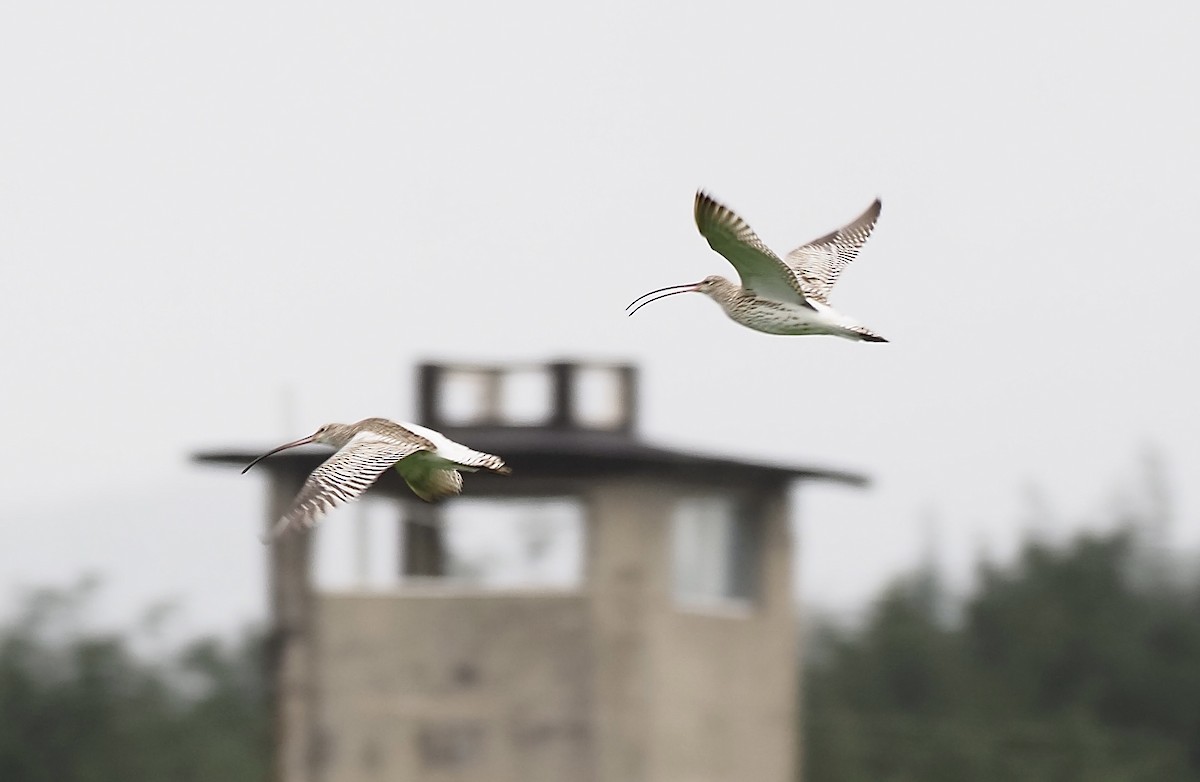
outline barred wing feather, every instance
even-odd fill
[[[830,292],[843,269],[854,260],[860,249],[869,237],[881,211],[881,201],[877,198],[869,208],[854,221],[839,229],[793,250],[787,257],[787,264],[797,276],[806,297],[827,305]]]
[[[432,443],[416,434],[403,438],[396,438],[369,431],[362,431],[356,435],[341,449],[317,468],[306,481],[293,504],[272,530],[270,539],[276,538],[290,528],[300,526],[307,528],[315,526],[323,515],[334,507],[357,498],[385,471],[399,461],[419,451],[432,449]]]
[[[811,308],[794,273],[755,233],[736,213],[716,201],[702,191],[697,191],[694,210],[697,227],[713,249],[728,260],[738,271],[744,289],[758,297],[795,304]]]

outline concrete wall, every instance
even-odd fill
[[[404,781],[409,782],[553,782],[594,780],[592,649],[583,597],[577,594],[419,593],[408,591],[384,594],[324,594],[317,599],[318,628],[316,648],[319,700],[319,777],[330,782]]]
[[[668,596],[661,604],[662,612],[651,625],[650,650],[654,691],[648,744],[653,748],[649,779],[659,782],[722,782],[726,780],[754,780],[758,782],[793,782],[797,738],[798,646],[796,615],[791,587],[791,550],[786,513],[780,503],[773,503],[763,517],[759,598],[747,606],[706,609],[679,608]]]
[[[598,485],[588,494],[587,579],[590,611],[596,647],[595,682],[598,780],[605,782],[647,782],[652,748],[648,745],[653,689],[652,662],[648,653],[652,623],[661,610],[654,597],[667,566],[663,547],[664,525],[659,523],[673,502],[672,496],[651,483],[629,481]]]
[[[584,496],[588,517],[585,590],[577,593],[469,592],[449,587],[424,593],[411,589],[382,594],[321,595],[317,599],[318,741],[322,781],[345,782],[404,779],[419,782],[718,782],[793,782],[795,762],[798,648],[791,584],[792,551],[784,492],[763,495],[757,599],[712,610],[680,607],[672,595],[671,520],[677,499],[711,489],[632,480],[595,483]]]
[[[786,498],[781,490],[762,497],[758,597],[747,605],[701,609],[677,606],[672,593],[671,520],[678,499],[720,490],[709,487],[664,486],[661,482],[625,481],[596,486],[588,496],[592,525],[589,530],[588,589],[597,652],[595,683],[598,777],[604,782],[726,782],[730,780],[793,782],[796,759],[798,675],[798,630],[792,590],[792,545]]]

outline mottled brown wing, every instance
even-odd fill
[[[869,237],[881,211],[881,201],[877,198],[864,213],[846,226],[795,249],[787,257],[787,264],[796,274],[806,297],[828,304],[829,295],[841,272],[856,256]]]
[[[755,233],[736,213],[719,203],[702,191],[697,191],[694,210],[697,227],[713,249],[727,259],[738,271],[743,288],[758,297],[810,307],[794,273]]]
[[[310,528],[316,525],[323,515],[337,505],[356,499],[386,470],[402,459],[418,451],[427,450],[430,444],[423,438],[414,435],[410,438],[399,439],[383,435],[377,432],[364,431],[359,433],[329,459],[320,465],[307,479],[292,506],[277,523],[267,541],[276,538],[292,527]]]

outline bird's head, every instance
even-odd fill
[[[328,423],[319,427],[310,437],[310,442],[315,443],[334,445],[338,445],[342,444],[335,441],[340,429],[344,429],[343,425],[335,423]]]
[[[665,287],[647,293],[637,298],[626,308],[630,316],[647,304],[669,296],[681,293],[697,292],[716,297],[732,287],[731,283],[723,277],[716,275],[710,275],[699,282]]]
[[[343,424],[329,423],[318,428],[313,434],[277,447],[265,453],[254,460],[243,469],[243,474],[256,464],[270,456],[287,449],[313,443],[324,444],[340,447],[346,443],[353,435],[352,427]]]
[[[730,285],[729,281],[723,277],[718,275],[710,275],[705,278],[695,285],[693,290],[710,295],[714,292],[722,290]]]
[[[669,286],[651,291],[638,297],[626,307],[627,313],[631,316],[647,304],[675,294],[701,291],[705,283],[712,278],[707,278],[701,282]]]

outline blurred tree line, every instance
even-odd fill
[[[1087,780],[1091,782],[1200,780],[1200,580],[1173,567],[1144,524],[1129,524],[1110,534],[1086,534],[1058,547],[1034,540],[1026,543],[1013,565],[981,565],[976,589],[964,600],[952,606],[931,566],[897,582],[878,599],[864,626],[852,632],[821,623],[810,638],[803,705],[803,779],[808,782],[891,782]]]
[[[153,610],[135,632],[123,634],[88,630],[90,602],[96,587],[93,580],[67,590],[41,590],[28,596],[21,614],[0,629],[0,781],[9,782],[167,782],[264,780],[267,773],[269,731],[261,672],[261,637],[250,633],[234,644],[211,639],[198,640],[169,655],[138,652],[137,645],[152,643],[165,611]]]

